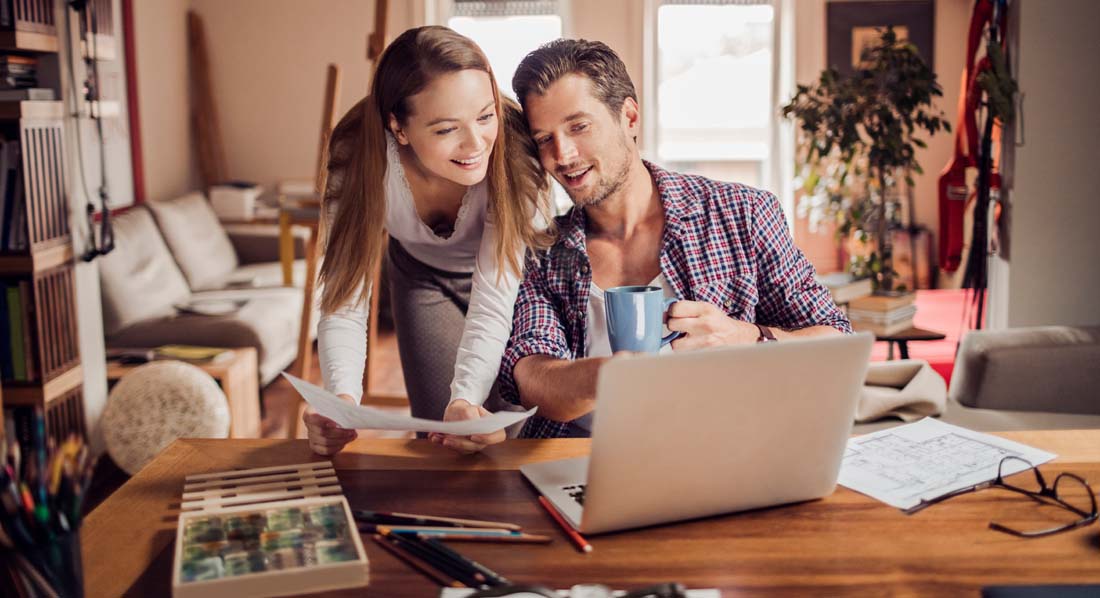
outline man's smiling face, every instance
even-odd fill
[[[542,95],[530,94],[527,98],[525,110],[532,135],[538,147],[541,163],[565,189],[577,207],[594,206],[616,193],[626,181],[636,148],[631,139],[636,136],[637,119],[629,119],[625,113],[637,107],[635,101],[627,97],[622,108],[614,113],[594,95],[591,81],[583,75],[571,74],[554,81]]]

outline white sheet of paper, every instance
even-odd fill
[[[283,371],[283,375],[316,412],[331,419],[344,428],[426,432],[437,432],[455,435],[488,434],[524,420],[536,412],[537,407],[524,412],[501,411],[479,419],[447,422],[397,415],[366,406],[351,404],[330,392]]]
[[[1057,455],[992,435],[976,432],[928,417],[916,422],[849,439],[838,480],[839,484],[901,509],[909,509],[919,504],[922,498],[931,499],[953,491],[995,479],[998,465],[1003,457],[1012,455],[1025,459],[1036,466],[1054,459]],[[1025,464],[1013,460],[1005,464],[1004,474],[1017,473],[1028,468]]]

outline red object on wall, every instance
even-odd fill
[[[139,108],[133,18],[132,0],[121,0],[125,70],[127,82],[127,107],[129,118],[129,127],[133,182],[134,204],[140,204],[145,202],[145,192],[141,137],[140,114]]]

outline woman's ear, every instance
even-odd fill
[[[400,145],[408,145],[409,141],[406,134],[404,132],[395,116],[391,113],[389,116],[388,127]]]

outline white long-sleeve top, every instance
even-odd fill
[[[470,187],[463,199],[452,234],[445,238],[437,236],[419,217],[394,139],[387,133],[387,170],[384,180],[386,206],[385,226],[390,236],[398,241],[417,260],[440,270],[472,273],[472,290],[463,332],[457,352],[454,378],[451,384],[451,399],[462,398],[479,405],[484,402],[497,376],[506,343],[511,332],[513,311],[520,281],[514,273],[497,262],[495,248],[498,231],[488,217],[488,195],[485,181]],[[353,300],[335,311],[323,314],[318,325],[319,356],[325,388],[336,394],[348,394],[359,400],[362,394],[362,378],[366,355],[369,289],[365,300],[357,304]]]

